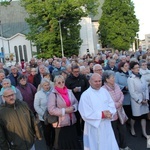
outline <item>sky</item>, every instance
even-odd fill
[[[145,39],[145,34],[150,34],[150,18],[149,20],[150,16],[149,18],[150,11],[150,7],[149,9],[150,5],[150,0],[132,0],[134,4],[135,8],[135,13],[137,17],[138,20],[139,18],[139,25],[140,23],[139,32],[139,37],[141,40]]]

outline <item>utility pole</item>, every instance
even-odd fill
[[[64,53],[63,44],[62,32],[61,28],[61,24],[62,20],[57,21],[59,22],[60,34],[61,46],[62,57],[64,57]]]

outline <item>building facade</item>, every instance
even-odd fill
[[[146,49],[150,49],[150,34],[146,34],[145,37],[145,39]]]
[[[20,2],[18,1],[12,1],[7,7],[3,6],[0,6],[0,36],[0,61],[7,60],[5,61],[10,61],[8,58],[13,54],[14,56],[13,61],[20,62],[21,59],[26,59],[24,60],[29,61],[31,59],[32,55],[32,51],[36,51],[36,49],[31,42],[26,39],[25,35],[29,32],[29,28],[26,22],[25,23],[25,18],[29,16],[27,14],[23,7],[20,6]],[[98,41],[98,37],[97,33],[98,27],[99,26],[98,21],[101,15],[102,11],[101,12],[101,7],[104,1],[105,0],[100,0],[100,4],[101,4],[98,10],[99,14],[97,16],[91,17],[83,17],[80,23],[82,27],[81,28],[80,35],[83,42],[81,46],[79,51],[79,55],[82,56],[88,53],[92,54],[96,54],[97,53],[100,46]]]

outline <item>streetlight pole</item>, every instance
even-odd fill
[[[61,26],[61,22],[62,20],[57,21],[59,22],[60,34],[61,46],[62,57],[64,57],[64,53],[63,44],[62,33]]]
[[[0,31],[2,43],[2,47],[1,52],[2,53],[4,57],[3,57],[3,62],[6,60],[4,58],[5,58],[4,49],[4,45],[3,36],[3,32],[1,20],[0,21]]]

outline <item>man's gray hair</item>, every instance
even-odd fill
[[[112,76],[114,77],[115,75],[114,71],[110,70],[107,70],[103,72],[102,78],[103,82],[107,82],[106,79],[109,79],[111,75]]]
[[[111,59],[107,61],[109,62],[108,63],[112,62],[116,62],[116,60],[115,59]]]
[[[94,71],[96,67],[99,66],[101,68],[103,67],[99,64],[95,64],[93,67],[93,69]]]
[[[89,79],[91,80],[93,77],[93,76],[98,75],[96,76],[103,77],[99,74],[97,73],[93,73],[91,74]]]
[[[5,92],[10,90],[14,92],[12,93],[15,93],[13,89],[10,87],[6,88],[5,87],[2,94],[3,96]]]

